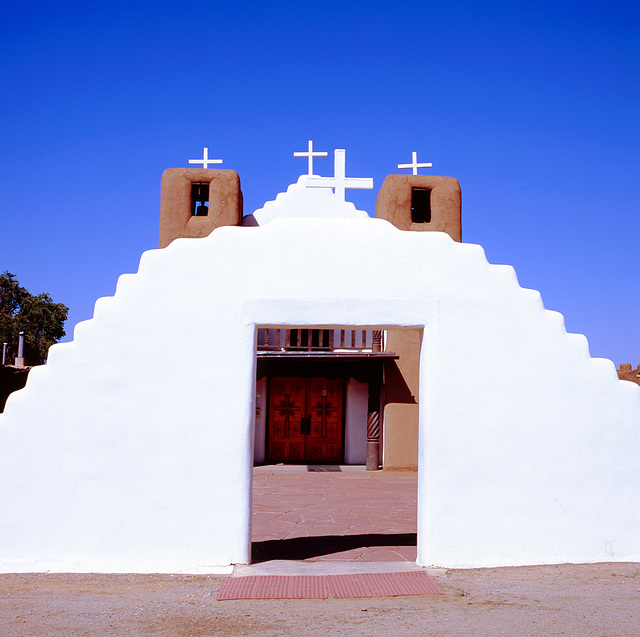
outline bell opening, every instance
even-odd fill
[[[209,204],[209,184],[197,183],[193,183],[191,187],[191,212],[192,216],[208,216]]]

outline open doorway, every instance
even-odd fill
[[[418,422],[418,378],[421,330],[391,330],[278,327],[257,328],[255,461],[252,492],[252,561],[280,560],[401,561],[415,562],[417,531],[417,444]],[[376,437],[377,469],[384,464],[383,448],[388,447],[395,471],[366,471],[367,447]],[[394,434],[384,444],[384,412],[388,406]],[[398,450],[407,449],[406,468],[398,458]],[[372,411],[377,419],[377,433],[372,432]],[[389,347],[394,344],[403,352],[402,359]],[[390,402],[385,404],[386,392]]]

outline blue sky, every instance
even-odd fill
[[[374,191],[347,191],[347,198],[373,215],[376,194],[385,176],[418,151],[420,160],[434,163],[425,173],[458,177],[463,191],[463,241],[482,244],[490,262],[514,265],[522,286],[540,290],[546,307],[564,313],[568,331],[586,334],[593,356],[640,364],[639,296],[640,178],[640,9],[637,2],[315,2],[108,2],[23,2],[1,3],[0,34],[0,270],[10,270],[33,293],[45,291],[70,307],[68,338],[77,322],[91,317],[96,298],[113,294],[119,274],[136,271],[141,252],[157,247],[161,174],[165,168],[187,166],[189,158],[201,157],[203,146],[241,176],[246,215],[277,195],[306,171],[306,160],[292,157],[312,139],[319,150],[347,149],[347,176],[374,178]],[[315,165],[319,175],[332,175],[331,159],[318,159]]]

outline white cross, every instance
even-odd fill
[[[335,149],[334,154],[334,177],[310,177],[307,181],[307,187],[333,187],[335,194],[341,201],[345,201],[345,189],[373,189],[373,178],[345,178],[345,161],[346,149]]]
[[[189,164],[202,164],[203,168],[208,168],[210,164],[222,164],[224,160],[218,159],[211,159],[213,160],[208,159],[208,147],[204,147],[203,154],[203,159],[189,159]]]
[[[301,151],[293,153],[294,157],[308,157],[308,175],[313,175],[313,157],[325,157],[329,154],[326,152],[313,152],[313,144],[312,140],[308,140],[308,151],[306,152]]]
[[[428,168],[432,167],[432,163],[418,163],[417,158],[417,153],[415,150],[412,154],[412,163],[408,164],[398,164],[398,168],[404,169],[413,168],[413,175],[418,175],[417,168]]]

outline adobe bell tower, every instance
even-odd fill
[[[177,238],[199,238],[207,236],[217,227],[238,225],[242,222],[243,210],[243,200],[238,173],[232,170],[208,168],[208,164],[220,164],[223,160],[208,160],[208,149],[204,147],[204,158],[199,160],[189,160],[189,163],[201,163],[203,168],[174,168],[165,170],[162,177],[159,240],[159,247],[164,248]]]
[[[412,168],[413,175],[394,174],[386,177],[377,196],[376,205],[376,217],[387,220],[401,230],[420,231],[438,231],[447,233],[456,241],[461,242],[461,190],[458,180],[452,177],[420,175],[416,174],[419,167],[431,167],[431,163],[417,163],[417,152],[413,152],[413,162],[409,164],[399,164],[397,168]]]

